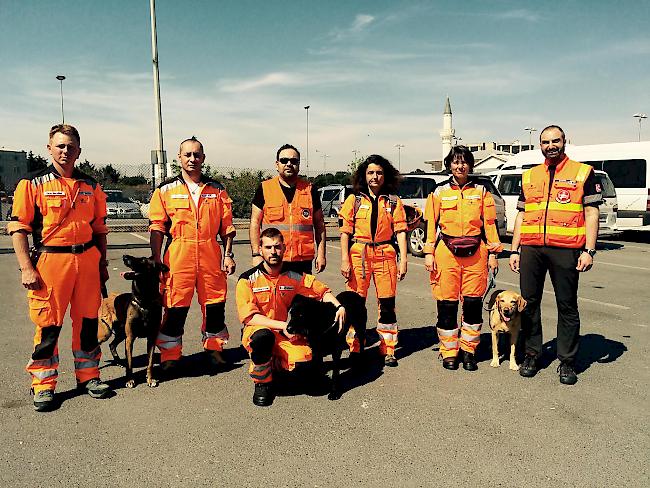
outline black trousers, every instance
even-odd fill
[[[558,313],[557,334],[557,357],[564,362],[573,363],[578,351],[580,323],[577,300],[579,273],[576,269],[578,258],[583,250],[543,246],[522,246],[520,257],[520,287],[522,295],[527,303],[522,315],[522,332],[525,338],[527,355],[541,356],[543,342],[541,316],[541,303],[546,273],[549,273],[555,294]]]
[[[312,260],[307,260],[305,261],[300,261],[286,262],[288,261],[283,262],[283,269],[286,271],[294,271],[300,273],[312,274]]]

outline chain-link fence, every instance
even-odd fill
[[[96,179],[101,185],[107,195],[108,224],[112,231],[145,232],[148,227],[148,205],[152,192],[152,168],[150,164],[132,165],[124,165],[112,164],[100,166],[85,161],[76,165],[80,170]],[[251,205],[256,189],[262,181],[277,174],[274,167],[264,168],[246,168],[216,167],[206,164],[203,169],[205,174],[221,182],[226,188],[233,202],[233,212],[235,219],[250,219]],[[324,214],[329,217],[335,217],[346,194],[342,189],[349,185],[351,176],[349,172],[340,171],[328,173],[318,173],[310,172],[308,179],[321,189],[321,197]],[[0,194],[0,218],[7,221],[10,217],[13,198],[12,190]],[[169,177],[179,174],[180,168],[174,163],[170,166]],[[161,181],[155,181],[156,186]]]

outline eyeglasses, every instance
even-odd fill
[[[286,165],[290,163],[294,166],[296,166],[300,165],[300,159],[296,158],[281,158],[278,160],[281,164]]]

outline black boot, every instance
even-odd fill
[[[463,351],[463,369],[467,370],[468,371],[476,371],[478,368],[474,353],[468,353],[470,352]]]
[[[272,385],[269,381],[269,383],[255,383],[255,387],[253,397],[253,403],[258,406],[269,406],[273,403],[275,395],[273,389]]]

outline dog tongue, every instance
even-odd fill
[[[504,322],[509,322],[511,319],[511,317],[505,317],[504,315],[503,320],[504,318]]]
[[[126,273],[128,272],[124,272],[124,271],[120,273],[120,277],[124,278]]]

